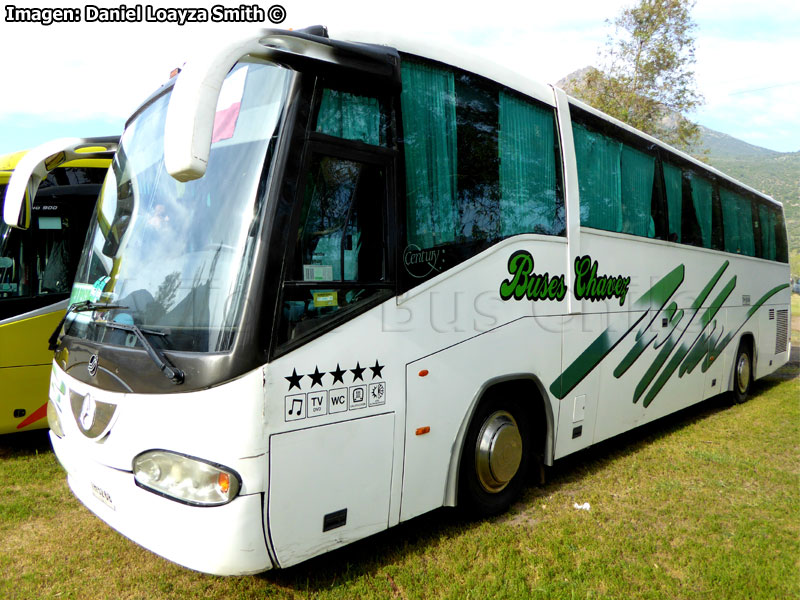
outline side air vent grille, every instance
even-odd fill
[[[775,318],[775,309],[770,309],[769,312],[769,320],[774,320]]]
[[[776,346],[775,353],[778,354],[787,351],[788,331],[788,309],[782,309],[777,311],[776,328]]]

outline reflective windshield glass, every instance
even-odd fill
[[[160,335],[153,337],[153,344],[165,349],[202,352],[229,351],[235,335],[258,227],[258,187],[267,156],[271,156],[292,72],[273,65],[243,61],[230,72],[220,92],[207,171],[203,178],[183,184],[166,173],[163,160],[163,136],[169,93],[155,100],[127,127],[103,189],[72,292],[71,303],[87,300],[124,306],[124,309],[72,314],[66,325],[67,334],[110,344],[137,346],[136,335],[104,325],[109,321],[135,326]]]
[[[51,186],[40,186],[32,207],[30,227],[26,230],[14,229],[0,221],[0,303],[6,299],[34,298],[55,294],[69,294],[75,271],[80,257],[91,215],[100,188],[99,184],[61,186],[57,183]],[[106,170],[102,168],[83,169],[83,171],[94,171],[93,178],[101,182]],[[0,184],[0,195],[4,194],[5,184]],[[63,177],[67,178],[69,169],[56,169],[65,172]]]

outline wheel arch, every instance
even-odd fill
[[[539,442],[544,464],[549,466],[553,464],[554,448],[554,415],[544,386],[538,377],[529,373],[511,373],[489,379],[476,391],[462,420],[452,447],[445,490],[444,506],[453,506],[457,505],[459,468],[463,451],[465,437],[475,413],[483,402],[502,392],[507,393],[511,390],[527,400],[525,404],[529,410],[533,439]]]

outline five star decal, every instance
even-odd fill
[[[363,381],[363,377],[362,375],[366,368],[361,368],[359,362],[357,362],[356,368],[351,370],[351,373],[353,373],[353,380],[354,382],[357,378],[358,379]]]
[[[332,378],[331,385],[349,383],[345,381],[348,371],[352,376],[351,384],[357,381],[364,381],[364,372],[369,369],[372,375],[372,379],[382,379],[382,371],[385,367],[376,358],[374,366],[362,367],[358,361],[353,369],[343,369],[339,363],[336,364],[336,369],[329,371],[320,371],[318,365],[315,365],[314,373],[298,374],[296,368],[294,368],[291,375],[283,377],[289,382],[289,390],[295,389],[302,390],[302,380],[308,377],[311,381],[310,388],[314,388],[315,386],[326,387],[326,382],[322,379],[329,374]]]
[[[292,375],[284,378],[290,382],[289,389],[290,391],[293,387],[297,387],[297,389],[301,389],[300,382],[304,375],[298,375],[294,368]]]
[[[337,363],[336,369],[330,372],[331,375],[333,375],[333,383],[344,383],[343,377],[347,371],[341,369],[339,363]]]
[[[372,379],[378,378],[382,377],[381,372],[384,367],[383,365],[379,365],[379,363],[377,359],[374,367],[369,367],[372,372]]]
[[[320,385],[322,388],[322,377],[326,374],[324,371],[320,373],[317,366],[315,366],[315,373],[306,375],[312,380],[311,387],[313,388],[314,385]]]

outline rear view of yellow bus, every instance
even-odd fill
[[[58,140],[34,149],[0,156],[0,204],[4,209],[5,193],[16,168],[43,151],[50,157],[47,171],[43,173],[30,210],[27,229],[13,228],[0,220],[0,434],[43,428],[47,427],[46,411],[52,351],[48,349],[48,339],[65,313],[74,275],[96,200],[117,143],[117,138],[91,138],[75,144],[75,140]],[[68,160],[61,148],[72,146],[87,157]]]

